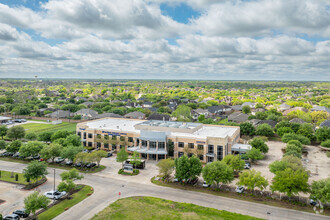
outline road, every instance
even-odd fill
[[[201,193],[182,190],[158,186],[149,182],[141,181],[133,176],[121,178],[115,175],[111,176],[105,171],[94,174],[84,174],[84,179],[78,183],[90,185],[94,188],[94,193],[89,197],[60,215],[56,219],[60,220],[83,219],[89,219],[119,198],[119,192],[121,192],[121,198],[135,196],[151,196],[181,202],[192,203],[197,205],[219,209],[267,219],[298,219],[305,220],[307,219],[314,220],[330,219],[329,217],[282,208],[244,201]],[[0,161],[0,170],[5,170],[17,172],[21,172],[27,165],[18,163]],[[48,179],[47,183],[38,188],[42,192],[52,189],[53,185],[53,169],[49,169]],[[56,169],[56,182],[60,183],[60,178],[59,174],[65,170]],[[271,213],[268,216],[267,212]]]

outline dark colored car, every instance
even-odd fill
[[[17,210],[12,213],[15,214],[23,218],[25,218],[29,216],[29,213],[26,213],[25,209],[19,209],[21,210]]]
[[[96,163],[89,163],[84,166],[87,168],[91,168],[97,165],[96,164]]]
[[[82,163],[80,162],[76,163],[73,165],[76,167],[81,167],[82,165]]]
[[[3,217],[3,220],[19,220],[20,219],[19,215],[15,214],[9,214],[11,215],[7,215]]]
[[[67,160],[65,164],[70,166],[74,163],[70,160],[68,160],[68,162]]]

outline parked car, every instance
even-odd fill
[[[245,169],[250,169],[251,167],[252,166],[248,163],[245,163],[244,168]]]
[[[66,195],[66,192],[65,191],[61,192],[56,190],[57,191],[53,191],[45,192],[44,194],[47,198],[52,199],[56,198],[55,199],[57,200],[62,198],[62,197]]]
[[[23,122],[20,120],[22,119],[15,119],[14,122],[19,123]]]
[[[25,119],[21,119],[21,122],[27,122],[27,120]]]
[[[41,159],[40,157],[39,162],[46,161],[46,159],[42,158]]]
[[[96,163],[89,163],[84,166],[87,168],[91,168],[97,165],[96,164]],[[125,167],[124,166],[124,168],[125,168]]]
[[[175,178],[174,177],[173,182],[179,182],[177,178]]]
[[[108,158],[114,155],[110,152],[108,152],[106,157]]]
[[[40,158],[40,156],[38,155],[36,155],[32,157],[32,160],[39,160]]]
[[[13,157],[17,157],[17,159],[20,155],[19,151],[18,153],[17,151],[13,156]]]
[[[80,162],[76,163],[73,165],[76,167],[81,167],[82,165],[82,163]]]
[[[15,154],[11,152],[5,152],[7,153],[6,156],[13,156]]]
[[[318,203],[312,199],[309,199],[309,201],[310,205],[314,206],[318,205]]]
[[[211,186],[211,185],[206,183],[206,181],[204,181],[202,186],[205,188],[207,188]]]
[[[198,177],[192,180],[188,180],[188,183],[194,185],[198,182]]]
[[[65,164],[70,166],[74,164],[73,163],[71,160],[67,160]]]
[[[244,188],[243,186],[238,186],[235,191],[238,193],[243,193],[245,189]]]
[[[19,216],[19,217],[26,218],[29,216],[29,212],[28,214],[25,209],[19,209],[21,210],[17,210],[12,213],[15,214]]]
[[[61,163],[66,159],[62,158],[56,158],[55,161],[55,163]]]
[[[11,215],[7,215],[3,217],[3,220],[19,220],[20,219],[19,215],[15,214],[9,214]]]

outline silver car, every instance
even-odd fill
[[[53,191],[45,192],[44,194],[47,198],[52,199],[57,199],[55,200],[61,199],[64,195],[65,197],[66,193],[65,191],[61,192],[56,190],[57,191]]]

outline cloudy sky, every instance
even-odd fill
[[[32,77],[36,75],[41,78],[99,78],[122,79],[196,79],[213,80],[330,80],[330,0],[69,0],[0,0],[0,77]]]

